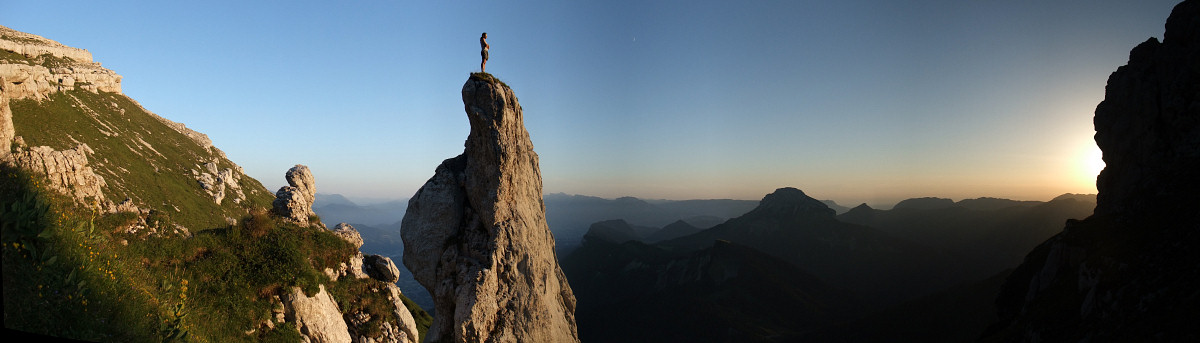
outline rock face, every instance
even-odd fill
[[[88,154],[93,153],[91,149],[84,143],[75,148],[63,151],[57,151],[49,147],[43,146],[35,147],[18,152],[10,156],[12,162],[18,167],[48,176],[50,188],[71,196],[80,204],[88,204],[94,201],[96,205],[108,205],[102,190],[106,181],[100,176],[95,174],[88,164]]]
[[[285,294],[282,299],[285,309],[285,314],[287,322],[294,322],[301,333],[308,341],[320,343],[350,343],[351,339],[347,325],[343,318],[342,314],[333,298],[325,289],[324,285],[320,285],[318,293],[311,297],[306,296],[301,288],[293,287],[290,293]]]
[[[79,88],[95,92],[101,91],[117,93],[121,92],[121,76],[93,61],[90,52],[82,49],[68,47],[40,36],[21,32],[0,26],[0,50],[9,50],[31,59],[52,60],[48,63],[42,63],[50,66],[28,64],[23,61],[10,61],[0,64],[0,77],[4,78],[6,91],[11,99],[44,98],[51,93]]]
[[[404,335],[395,335],[398,342],[410,342],[414,343],[419,342],[419,333],[416,325],[416,321],[401,299],[402,291],[393,283],[389,283],[387,286],[389,298],[395,307],[395,314],[399,320],[399,326],[398,331]]]
[[[356,251],[356,255],[350,257],[349,264],[345,263],[340,264],[338,270],[327,269],[325,272],[332,280],[336,281],[342,276],[351,275],[360,279],[370,277],[364,271],[364,257],[361,251]],[[362,236],[354,227],[346,223],[340,223],[335,226],[334,234],[355,246],[356,250],[361,248],[364,243]],[[387,262],[391,263],[390,258]]]
[[[996,301],[1000,321],[990,329],[990,334],[1015,341],[1194,341],[1200,338],[1192,320],[1200,316],[1200,275],[1195,247],[1200,244],[1200,154],[1200,2],[1191,0],[1177,4],[1167,21],[1163,42],[1152,38],[1131,50],[1129,62],[1110,75],[1104,100],[1095,110],[1096,141],[1107,165],[1098,178],[1097,206],[1092,216],[1082,221],[1069,221],[1063,231],[1035,248],[1007,280]]]
[[[364,243],[364,241],[360,233],[351,225],[343,222],[338,224],[334,228],[334,234],[346,241],[354,245],[356,249],[361,248]]]
[[[521,108],[511,88],[485,74],[473,74],[463,87],[462,95],[471,128],[463,154],[445,161],[437,168],[435,174],[411,199],[403,221],[401,234],[405,245],[404,263],[434,298],[436,315],[427,336],[430,342],[576,342],[575,299],[554,254],[554,240],[546,223],[538,158],[523,123]]]
[[[1130,51],[1129,62],[1110,75],[1105,98],[1097,107],[1094,119],[1096,144],[1101,148],[1106,166],[1097,179],[1098,194],[1096,215],[1142,212],[1155,205],[1151,199],[1185,193],[1196,193],[1194,188],[1179,188],[1180,184],[1194,184],[1200,152],[1200,77],[1200,32],[1195,3],[1188,1],[1177,6],[1168,20],[1163,42],[1151,38]]]
[[[218,169],[218,161],[214,160],[198,166],[198,169],[192,169],[192,174],[196,179],[202,190],[208,194],[216,204],[221,204],[228,194],[234,195],[232,201],[239,204],[246,199],[246,197],[239,183],[242,174],[240,171],[235,172],[233,168]]]
[[[12,114],[7,96],[5,93],[5,85],[6,81],[0,76],[0,160],[3,160],[11,151],[13,139],[15,138],[15,131],[12,120]]]
[[[312,204],[315,199],[315,180],[307,166],[297,165],[287,171],[285,176],[290,186],[281,187],[276,193],[276,198],[273,203],[273,210],[277,215],[303,225],[320,225],[320,223],[310,223],[309,218],[316,215],[312,210]]]

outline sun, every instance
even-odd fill
[[[1102,158],[1102,152],[1095,144],[1089,144],[1078,157],[1077,166],[1079,182],[1095,188],[1095,183],[1097,176],[1105,167],[1105,163]]]

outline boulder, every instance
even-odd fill
[[[334,234],[352,244],[357,249],[361,248],[364,243],[360,233],[351,225],[343,222],[336,225],[333,232]]]
[[[399,269],[390,258],[378,255],[366,255],[363,264],[363,268],[365,273],[374,279],[389,283],[396,283],[399,279]]]
[[[411,313],[404,304],[401,298],[402,294],[401,290],[392,282],[387,285],[389,299],[393,304],[395,308],[395,314],[398,319],[399,326],[398,331],[404,336],[397,335],[398,342],[419,342],[419,334],[415,320]]]
[[[276,193],[276,198],[273,203],[273,211],[276,215],[304,226],[312,225],[323,226],[319,223],[310,223],[308,218],[316,216],[312,209],[312,205],[315,198],[315,179],[307,167],[303,165],[297,165],[287,171],[285,175],[289,185],[280,188]]]
[[[285,308],[285,315],[286,321],[294,323],[304,337],[306,342],[323,343],[350,343],[351,339],[347,325],[335,300],[325,289],[324,285],[320,285],[317,293],[311,297],[306,296],[300,287],[294,287],[282,297],[282,302]]]

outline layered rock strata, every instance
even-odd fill
[[[417,279],[433,296],[437,312],[426,340],[443,342],[578,342],[575,318],[575,299],[555,256],[553,237],[546,223],[538,158],[523,122],[521,106],[510,88],[486,74],[473,74],[463,87],[462,96],[471,128],[463,154],[445,161],[436,169],[435,174],[411,199],[402,222],[402,238],[405,244],[404,263]]]
[[[103,91],[121,93],[121,76],[93,61],[90,52],[85,50],[66,46],[43,37],[13,30],[0,25],[0,50],[7,50],[31,59],[52,59],[51,63],[43,63],[51,67],[14,61],[0,62],[0,75],[5,79],[7,92],[12,99],[21,99],[30,98],[41,99],[54,92],[72,90],[78,88],[94,92]]]

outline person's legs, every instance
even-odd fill
[[[488,51],[486,50],[482,50],[484,51],[481,51],[482,60],[481,65],[481,72],[485,72],[485,69],[486,63],[488,59]]]

